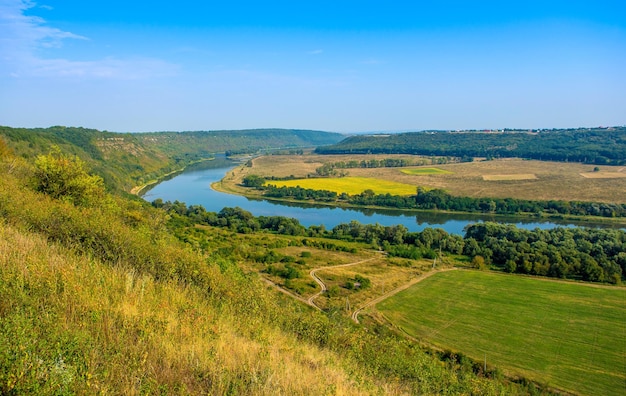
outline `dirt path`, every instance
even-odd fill
[[[261,279],[269,285],[274,287],[279,291],[297,300],[313,307],[321,311],[323,309],[316,304],[314,300],[328,290],[325,284],[319,276],[317,276],[317,272],[328,269],[353,266],[365,263],[377,259],[377,256],[372,258],[344,264],[316,268],[311,270],[309,274],[314,281],[320,286],[321,290],[307,299],[300,296],[285,289],[268,279],[262,277]],[[456,268],[439,269],[425,273],[411,280],[405,284],[365,303],[351,314],[352,321],[359,323],[358,316],[361,311],[382,301],[437,273],[458,269]]]
[[[444,272],[452,270],[456,270],[456,268],[445,268],[443,269],[439,269],[425,273],[413,279],[407,283],[397,288],[374,299],[367,302],[359,308],[352,313],[351,317],[354,322],[358,324],[359,323],[358,316],[360,312],[367,308],[376,304],[406,289],[415,284],[420,282],[429,277],[437,273]]]
[[[331,266],[321,267],[311,270],[309,274],[321,288],[321,291],[320,291],[309,298],[307,301],[308,304],[316,308],[321,309],[320,307],[315,304],[314,300],[325,292],[328,289],[324,283],[316,274],[318,271],[327,269],[345,267],[352,266],[360,264],[371,261],[378,257],[372,257],[372,258],[350,263]]]
[[[311,304],[306,299],[290,291],[285,289],[279,285],[266,278],[261,277],[262,280],[269,285],[272,286],[282,293],[287,295],[293,298],[306,304]],[[319,310],[321,310],[320,308],[314,305],[313,306]]]

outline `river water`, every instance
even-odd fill
[[[211,184],[221,179],[237,164],[218,157],[216,160],[204,162],[156,185],[144,193],[143,198],[149,202],[161,197],[163,201],[179,201],[191,205],[202,205],[207,211],[218,212],[225,207],[241,207],[256,216],[281,216],[298,219],[303,226],[322,225],[329,229],[341,223],[348,223],[354,219],[363,224],[372,224],[376,223],[386,226],[401,224],[412,232],[421,231],[426,227],[443,228],[446,232],[462,235],[464,227],[470,224],[483,221],[494,221],[503,223],[514,224],[518,227],[526,229],[542,228],[547,229],[559,226],[569,227],[583,225],[568,221],[562,222],[551,220],[509,218],[500,216],[453,214],[421,213],[379,209],[338,208],[319,205],[297,204],[266,200],[252,199],[246,197],[219,192],[212,189]]]

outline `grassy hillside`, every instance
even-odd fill
[[[62,190],[41,183],[42,170],[51,169],[63,176],[76,169],[73,157],[48,157],[34,166],[28,154],[16,158],[0,139],[0,345],[0,394],[136,394],[140,393],[189,394],[522,394],[528,389],[454,368],[382,329],[357,327],[341,317],[320,313],[267,288],[256,276],[243,274],[237,259],[222,248],[219,254],[206,254],[174,238],[165,227],[167,214],[140,201],[106,193],[93,177],[80,168],[71,179],[48,172],[73,189]],[[81,189],[81,184],[94,182],[91,189]],[[229,245],[228,235],[219,243]]]
[[[92,170],[103,177],[106,185],[113,190],[129,191],[134,187],[154,180],[170,172],[179,170],[192,163],[213,157],[217,153],[255,153],[260,150],[313,147],[335,143],[344,138],[340,134],[316,131],[273,129],[265,129],[234,131],[168,132],[132,134],[128,133],[115,133],[82,128],[57,126],[48,128],[20,128],[0,127],[0,138],[4,139],[7,145],[22,157],[31,159],[40,154],[48,152],[53,145],[60,147],[64,153],[76,155],[89,164]]]

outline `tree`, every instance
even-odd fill
[[[259,188],[263,186],[265,182],[265,179],[257,175],[250,175],[243,178],[243,185],[246,187]]]
[[[64,156],[58,147],[54,146],[48,155],[42,155],[38,156],[35,162],[36,168],[34,176],[35,189],[49,195],[54,198],[64,200],[72,203],[76,205],[89,205],[94,204],[104,197],[104,189],[103,180],[100,176],[94,175],[90,175],[87,171],[84,162],[76,156],[72,157]]]

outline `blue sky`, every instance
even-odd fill
[[[626,4],[622,1],[323,1],[118,1],[42,1],[0,0],[0,124],[18,127],[79,126],[115,131],[209,130],[277,127],[315,129],[343,132],[442,129],[537,128],[626,125]]]

